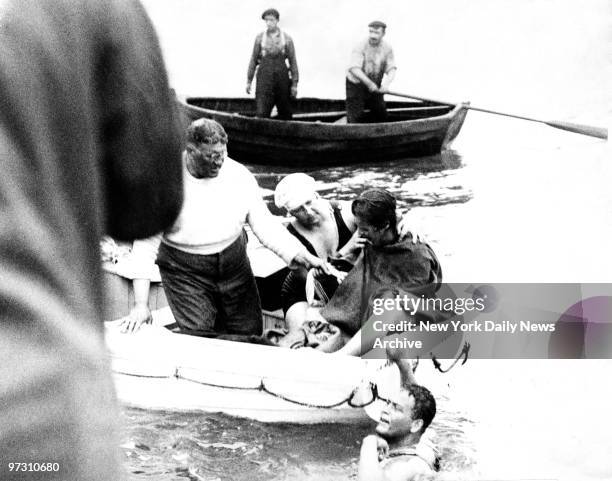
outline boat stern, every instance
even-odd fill
[[[452,119],[447,131],[446,135],[443,141],[442,148],[445,149],[449,147],[452,142],[458,135],[462,127],[469,109],[470,102],[464,102],[456,105],[454,109],[449,114]]]

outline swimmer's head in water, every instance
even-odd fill
[[[376,430],[377,434],[384,438],[389,439],[400,438],[412,434],[420,436],[431,423],[435,416],[436,412],[436,403],[434,397],[428,389],[420,385],[413,384],[401,388],[396,398],[389,400],[383,409]]]

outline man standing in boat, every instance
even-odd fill
[[[256,117],[269,118],[274,105],[278,108],[278,118],[282,120],[288,120],[292,118],[291,98],[297,97],[297,87],[299,76],[294,44],[290,36],[279,29],[278,24],[280,16],[278,10],[272,8],[263,12],[262,17],[266,24],[266,30],[258,35],[255,40],[252,55],[248,66],[246,92],[250,95],[252,81],[257,69],[256,90]]]
[[[380,21],[373,21],[368,25],[369,31],[368,39],[359,43],[352,52],[350,63],[346,77],[346,101],[347,123],[355,123],[367,121],[382,122],[386,120],[387,116],[386,106],[383,95],[388,91],[388,87],[395,77],[396,69],[393,51],[390,45],[383,40],[386,32],[386,24]],[[369,109],[369,115],[365,115],[365,109]]]
[[[212,337],[224,334],[243,336],[262,334],[262,315],[259,296],[246,251],[246,234],[243,227],[246,221],[263,245],[272,250],[291,267],[320,267],[327,271],[324,261],[311,254],[274,218],[261,198],[255,178],[244,166],[226,156],[227,134],[221,125],[214,120],[204,118],[193,121],[187,130],[187,144],[183,156],[184,202],[178,218],[171,228],[158,235],[156,242],[134,244],[134,255],[152,264],[156,258],[167,299],[175,319],[184,333]],[[131,331],[138,329],[142,322],[150,322],[148,272],[135,281],[135,305],[123,323],[124,330]]]

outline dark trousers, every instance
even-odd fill
[[[215,337],[221,334],[260,335],[262,331],[262,314],[259,296],[249,261],[246,252],[246,234],[242,234],[234,243],[219,253],[210,255],[197,255],[183,252],[161,243],[157,260],[167,299],[173,314],[182,331],[190,334],[211,337]]]
[[[265,118],[269,118],[273,107],[277,106],[278,118],[284,120],[288,120],[292,118],[292,110],[290,93],[291,83],[288,70],[283,57],[266,56],[262,59],[257,71],[256,88],[255,96],[256,98],[257,117]]]
[[[361,84],[355,84],[346,79],[346,103],[347,123],[374,122],[383,122],[387,120],[387,113],[386,106],[383,94],[373,93],[369,92],[365,85]],[[369,108],[369,113],[364,111]]]

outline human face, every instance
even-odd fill
[[[391,440],[404,437],[419,430],[420,426],[419,421],[413,419],[414,397],[407,391],[401,390],[396,399],[388,401],[385,407],[382,409],[379,421],[376,427],[376,433],[387,440]]]
[[[267,15],[264,17],[264,21],[266,25],[268,31],[272,31],[276,30],[278,23],[278,19],[273,15]]]
[[[385,30],[381,27],[375,28],[377,27],[369,27],[369,37],[368,35],[370,45],[375,46],[379,45],[381,41],[385,34]]]
[[[359,234],[358,235],[363,238],[367,240],[371,245],[376,246],[380,246],[385,244],[386,238],[386,234],[388,230],[388,226],[380,228],[369,224],[366,220],[359,216],[355,216],[356,223]]]
[[[196,144],[189,142],[186,147],[187,157],[187,168],[190,174],[196,178],[210,178],[217,177],[225,159],[226,153],[226,145],[220,142],[213,144]]]
[[[304,202],[301,206],[289,211],[290,214],[295,217],[298,222],[305,227],[312,227],[320,224],[324,217],[324,211],[322,208],[320,200],[316,196]]]

